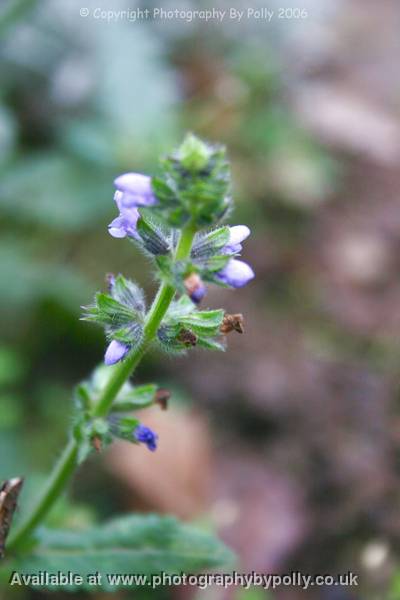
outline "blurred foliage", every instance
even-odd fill
[[[82,575],[84,583],[78,588],[93,592],[93,586],[88,579],[89,575],[97,572],[101,573],[101,582],[97,587],[108,592],[133,585],[120,585],[110,582],[107,576],[111,574],[140,574],[149,575],[162,572],[171,574],[183,572],[191,573],[233,562],[233,556],[224,546],[211,535],[193,530],[190,526],[181,524],[174,518],[155,515],[131,515],[117,518],[93,528],[74,531],[66,531],[55,529],[40,529],[39,534],[39,544],[33,553],[11,562],[6,568],[9,574],[13,571],[26,574],[43,571],[53,573],[65,570],[67,564],[69,571]],[[63,589],[70,591],[77,591],[77,585],[62,584],[58,586],[40,586],[40,588]]]

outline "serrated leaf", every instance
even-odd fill
[[[153,384],[148,384],[139,386],[118,395],[118,400],[113,404],[112,411],[115,412],[126,412],[139,409],[144,408],[153,404],[157,390],[157,385]]]
[[[33,575],[43,571],[51,573],[70,571],[83,577],[83,585],[52,585],[51,589],[64,589],[70,591],[78,589],[93,591],[93,586],[88,585],[87,576],[98,571],[101,575],[101,585],[98,589],[113,591],[124,586],[123,583],[112,583],[107,575],[114,574],[155,574],[163,572],[170,574],[184,572],[193,573],[233,562],[233,555],[223,544],[211,534],[197,530],[191,526],[180,523],[176,518],[153,515],[131,515],[117,518],[107,523],[85,531],[76,532],[60,530],[40,529],[38,533],[38,544],[31,553],[14,560],[7,567],[10,573],[16,570],[19,575]],[[136,584],[132,581],[127,584],[131,589]]]

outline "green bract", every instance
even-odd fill
[[[216,338],[220,337],[220,329],[224,315],[223,309],[199,311],[194,304],[187,296],[183,296],[177,301],[172,303],[157,333],[159,343],[163,349],[169,352],[180,353],[184,353],[188,348],[196,346],[216,350],[225,350],[224,345]]]
[[[110,290],[110,294],[101,293],[97,293],[93,304],[83,308],[85,312],[81,320],[91,321],[103,326],[108,339],[113,340],[129,344],[132,349],[140,344],[143,334],[143,328],[145,305],[143,291],[132,281],[124,278],[121,274],[115,278],[111,275]]]
[[[141,208],[139,211],[140,217],[137,224],[137,230],[143,249],[152,255],[156,256],[161,255],[165,255],[169,253],[173,247],[175,237],[174,232],[162,219],[158,218],[154,209]]]
[[[229,193],[230,187],[230,173],[225,150],[223,146],[211,146],[192,137],[186,139],[178,151],[162,161],[162,175],[152,178],[153,191],[158,200],[160,209],[168,223],[174,227],[181,227],[190,221],[199,229],[215,224],[225,215],[231,204]]]

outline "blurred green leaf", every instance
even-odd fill
[[[99,23],[92,24],[94,49],[98,70],[98,85],[96,97],[97,106],[107,123],[115,128],[116,141],[119,145],[119,155],[131,161],[137,150],[138,139],[141,145],[140,156],[157,153],[157,147],[167,148],[170,138],[175,136],[176,120],[174,108],[178,100],[173,72],[165,60],[162,46],[155,32],[145,26],[132,28],[132,24],[121,22],[118,27],[110,26],[105,22],[101,28]]]
[[[224,545],[211,534],[199,531],[170,517],[131,515],[117,518],[101,526],[80,532],[45,529],[41,529],[38,533],[39,544],[31,554],[17,559],[7,566],[8,573],[16,569],[20,573],[33,573],[41,571],[57,572],[69,570],[86,578],[88,574],[98,571],[102,574],[102,587],[105,591],[118,589],[107,581],[106,575],[112,573],[129,573],[154,574],[162,571],[167,573],[194,572],[222,565],[232,561],[233,555]],[[91,586],[84,583],[82,588],[90,590]],[[77,587],[64,586],[69,591]]]
[[[4,174],[0,187],[0,192],[2,212],[13,219],[26,223],[39,223],[47,227],[65,230],[78,230],[84,228],[90,228],[102,221],[106,223],[112,204],[110,199],[112,195],[111,175],[103,170],[94,169],[60,154],[51,153],[27,157],[17,162]]]
[[[16,426],[20,423],[21,419],[23,413],[21,403],[14,395],[8,394],[1,394],[0,397],[1,417],[0,422],[0,431],[4,429],[9,429]]]
[[[153,384],[140,385],[129,390],[120,392],[117,399],[113,405],[113,412],[117,411],[120,412],[127,412],[133,410],[141,409],[151,405],[155,400],[157,389],[157,385]]]
[[[0,385],[2,386],[15,383],[20,379],[24,372],[24,366],[23,361],[19,354],[4,346],[0,346]]]
[[[35,256],[31,247],[16,239],[4,238],[0,243],[0,280],[5,283],[1,286],[0,299],[0,305],[10,309],[21,308],[21,305],[27,305],[44,297],[56,298],[64,306],[70,307],[76,311],[80,303],[91,294],[88,282],[70,266]]]

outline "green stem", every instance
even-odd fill
[[[148,312],[145,320],[143,341],[115,370],[93,410],[93,417],[106,417],[111,409],[114,400],[126,380],[130,377],[144,355],[156,333],[161,322],[167,311],[176,291],[170,283],[162,283]],[[40,497],[26,518],[11,536],[7,545],[7,551],[14,550],[23,545],[33,531],[43,520],[71,477],[77,465],[78,443],[71,438],[55,466]],[[180,239],[176,251],[175,260],[183,260],[189,256],[194,236],[196,231],[192,225],[188,224],[182,230]]]

